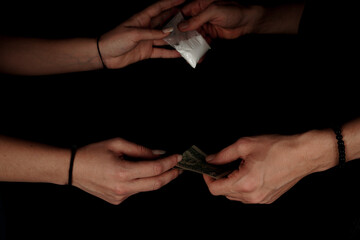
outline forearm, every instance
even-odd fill
[[[66,184],[68,177],[68,169],[70,158],[70,151],[68,150],[32,142],[25,141],[7,137],[0,136],[0,181],[17,182],[39,182],[59,184]]]
[[[343,125],[342,129],[342,133],[345,146],[346,157],[346,161],[351,161],[360,158],[360,118],[354,120]]]
[[[300,22],[304,7],[304,3],[298,3],[296,4],[287,4],[274,7],[262,7],[258,8],[258,10],[262,16],[257,24],[254,28],[254,33],[265,34],[297,34]]]
[[[41,75],[74,72],[83,71],[87,71],[101,68],[102,66],[97,50],[96,43],[96,39],[79,38],[56,40],[45,39],[23,38],[1,37],[0,40],[0,71],[9,74],[32,75]]]
[[[304,144],[300,144],[305,148],[301,150],[303,156],[305,156],[305,160],[308,164],[308,169],[313,169],[309,172],[317,172],[324,171],[333,167],[337,166],[339,163],[339,157],[338,146],[336,136],[332,129],[325,129],[323,130],[315,130],[307,132],[301,135],[299,140]],[[345,146],[346,160],[347,162],[358,159],[360,158],[360,117],[343,125],[342,130],[343,139]]]

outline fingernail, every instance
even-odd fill
[[[177,157],[177,161],[180,162],[182,159],[182,155],[178,155]]]
[[[162,150],[152,150],[152,153],[155,155],[162,155],[166,153],[166,151]]]
[[[169,33],[174,31],[174,28],[173,27],[169,27],[169,28],[162,29],[162,32],[165,33]]]
[[[213,153],[212,155],[208,155],[206,158],[207,163],[208,162],[211,162],[215,157],[215,156]]]
[[[183,22],[179,24],[178,27],[179,29],[184,30],[188,27],[188,23],[187,22]]]

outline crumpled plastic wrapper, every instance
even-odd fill
[[[173,32],[168,36],[164,39],[169,45],[176,49],[187,62],[194,68],[195,68],[198,62],[201,58],[210,48],[210,47],[204,38],[196,31],[181,32],[178,28],[177,25],[184,20],[184,16],[180,12],[172,18],[164,28],[164,29],[168,28],[173,27]]]

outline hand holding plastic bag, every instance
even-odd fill
[[[210,48],[210,47],[204,38],[196,31],[180,32],[177,25],[184,20],[183,16],[180,11],[164,28],[164,29],[172,27],[174,29],[172,33],[164,39],[168,44],[175,48],[188,63],[194,68],[195,68],[198,62],[201,58]]]

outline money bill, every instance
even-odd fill
[[[183,159],[175,166],[178,168],[195,172],[202,174],[205,174],[214,178],[217,179],[224,177],[239,167],[239,160],[228,164],[222,165],[215,165],[207,163],[205,159],[207,155],[197,147],[194,145],[183,153]]]

